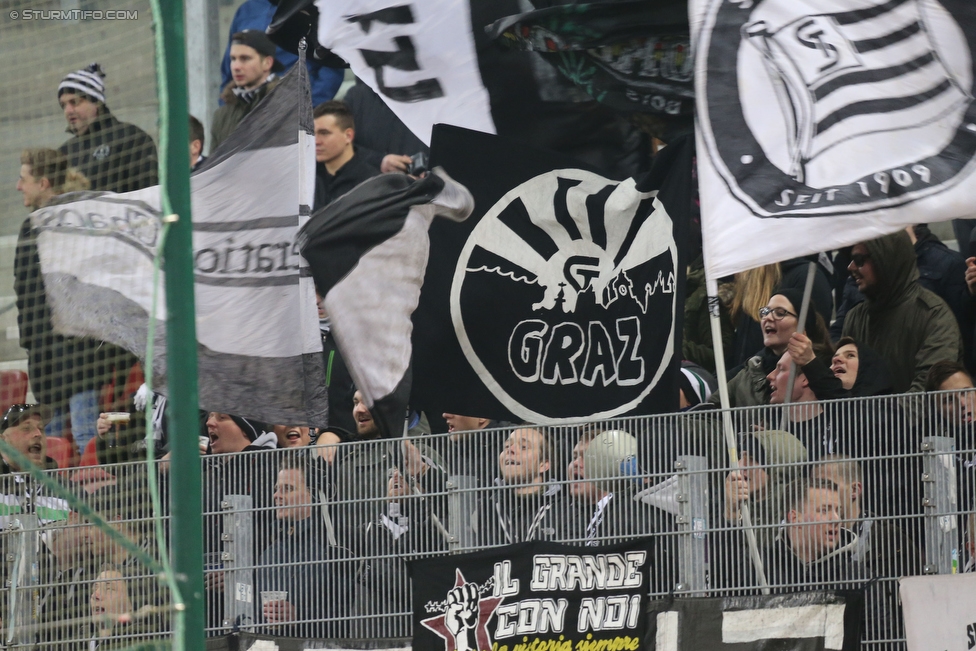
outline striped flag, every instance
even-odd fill
[[[744,38],[761,52],[771,78],[781,91],[780,97],[794,118],[791,148],[792,172],[799,181],[818,172],[815,160],[844,142],[857,147],[856,139],[882,130],[896,137],[897,133],[929,124],[930,129],[913,137],[944,138],[944,129],[937,121],[946,116],[964,112],[970,98],[968,90],[961,87],[933,48],[931,31],[927,29],[917,0],[876,0],[853,10],[848,2],[845,11],[810,15],[801,3],[764,3],[742,30]],[[877,114],[884,114],[884,123],[879,125]]]
[[[935,222],[970,216],[976,184],[976,74],[976,3],[968,0],[743,0],[726,2],[689,0],[689,13],[695,41],[696,126],[704,256],[707,276],[713,279],[769,263],[847,246],[888,234],[920,220]]]
[[[313,282],[294,241],[299,228],[308,220],[314,189],[314,146],[309,85],[305,66],[295,66],[191,178],[200,404],[204,409],[241,415],[272,423],[326,425],[327,399]],[[119,345],[144,358],[152,304],[153,260],[159,252],[161,227],[159,186],[125,194],[91,193],[63,195],[63,201],[31,215],[55,331],[69,336],[90,336]],[[154,383],[165,393],[166,367],[165,328],[166,312],[161,292],[156,308]]]

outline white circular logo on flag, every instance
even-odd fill
[[[654,194],[637,192],[633,180],[618,183],[588,172],[570,169],[541,174],[510,191],[487,212],[470,234],[460,254],[451,287],[451,313],[455,331],[466,358],[495,397],[514,414],[529,421],[623,414],[639,405],[658,382],[673,357],[676,299],[675,276],[677,256],[671,220]]]
[[[698,53],[708,68],[704,90],[700,95],[701,125],[710,156],[732,191],[755,214],[762,217],[792,217],[868,211],[902,204],[945,190],[971,170],[976,148],[976,108],[973,101],[972,52],[976,27],[952,16],[966,0],[853,0],[814,12],[815,5],[794,0],[766,0],[759,2],[712,2]]]

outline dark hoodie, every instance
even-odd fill
[[[852,309],[846,319],[843,334],[865,344],[879,354],[889,364],[893,390],[897,393],[923,391],[927,374],[933,363],[944,360],[963,361],[963,349],[959,329],[952,311],[942,299],[919,284],[914,248],[906,232],[900,231],[864,243],[874,267],[878,283],[866,292],[867,299]]]
[[[815,357],[813,361],[802,367],[802,371],[808,382],[811,390],[819,400],[886,395],[892,393],[891,373],[885,360],[867,346],[856,342],[858,353],[858,370],[855,382],[851,389],[844,389],[841,381],[822,360]]]

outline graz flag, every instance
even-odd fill
[[[643,643],[651,559],[645,540],[603,547],[578,547],[541,542],[525,543],[474,553],[418,560],[411,563],[414,611],[413,651],[509,651],[537,649],[560,651],[616,650],[641,651]]]
[[[739,2],[691,0],[692,33],[697,33],[696,83],[703,234],[707,274],[713,278],[768,263],[865,241],[920,221],[933,222],[969,215],[976,181],[972,173],[976,142],[976,108],[973,104],[973,54],[976,43],[976,5],[966,0],[772,0]]]
[[[278,423],[324,425],[327,417],[327,398],[313,283],[294,242],[299,226],[307,220],[314,189],[314,143],[306,66],[295,66],[191,178],[196,314],[201,408]],[[89,193],[65,196],[68,202],[41,209],[32,215],[45,286],[56,332],[73,336],[89,336],[119,345],[144,358],[153,296],[153,259],[160,254],[161,215],[159,186],[125,194]],[[166,393],[165,305],[161,297],[156,306],[156,333],[153,366],[155,387]]]
[[[431,413],[446,412],[509,420],[540,421],[663,412],[676,406],[673,377],[680,330],[676,325],[682,276],[675,229],[681,227],[690,205],[691,151],[677,143],[665,149],[648,179],[617,181],[595,174],[560,156],[534,150],[500,137],[440,125],[436,128],[431,155],[474,194],[476,208],[472,218],[461,224],[437,223],[431,229],[431,258],[414,322],[415,382],[412,404]]]
[[[854,651],[861,648],[861,629],[864,612],[864,598],[861,592],[844,591],[840,592],[807,592],[781,595],[683,599],[651,602],[645,648],[651,651],[761,651],[769,649],[780,651]]]

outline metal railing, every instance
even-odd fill
[[[590,546],[643,537],[653,560],[651,596],[708,596],[828,588],[866,589],[865,649],[904,649],[897,579],[910,574],[973,571],[976,491],[976,429],[958,405],[974,395],[949,393],[793,405],[785,422],[782,408],[733,410],[742,468],[729,469],[718,410],[544,427],[532,426],[213,456],[203,458],[206,601],[211,635],[238,630],[291,638],[409,638],[412,618],[409,560],[529,540],[551,540]],[[9,646],[54,648],[105,637],[121,642],[167,636],[169,595],[156,578],[73,511],[20,475],[0,476],[4,505],[3,637]],[[119,531],[151,552],[145,466],[126,464],[54,473],[62,484],[83,498]],[[744,503],[750,505],[763,572],[752,563],[738,512]],[[158,468],[164,491],[178,491]],[[131,623],[116,621],[119,613],[138,613]],[[124,587],[126,596],[106,598]]]

